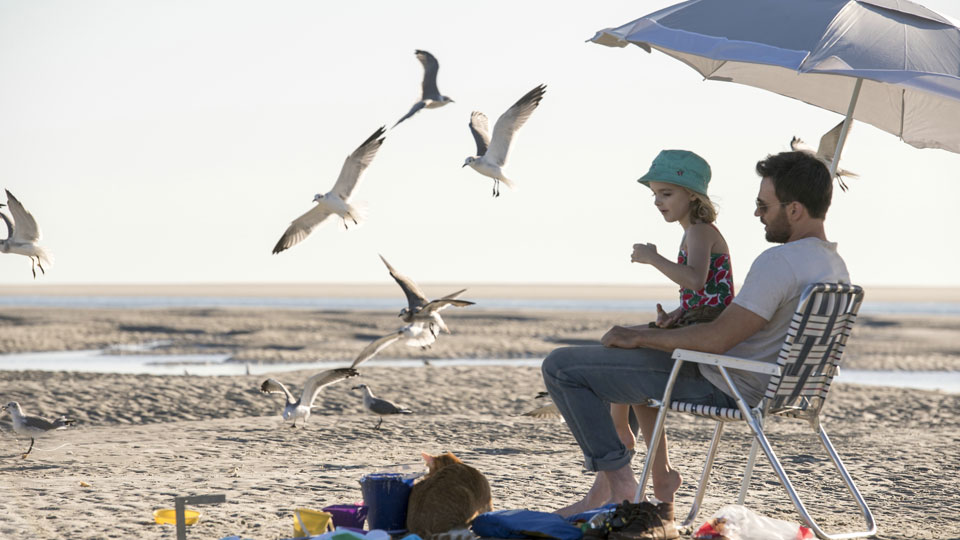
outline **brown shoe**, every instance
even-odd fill
[[[655,505],[646,501],[636,504],[625,501],[616,509],[621,511],[625,525],[610,532],[608,536],[609,540],[673,540],[679,537],[674,521],[673,503],[662,503]]]

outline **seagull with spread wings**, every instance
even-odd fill
[[[469,125],[477,146],[477,156],[466,157],[463,167],[469,166],[478,172],[494,179],[493,196],[499,197],[499,183],[503,182],[509,187],[515,187],[514,183],[503,174],[501,168],[505,165],[514,133],[524,124],[539,104],[545,92],[546,85],[539,85],[521,98],[497,119],[491,138],[488,127],[488,119],[482,112],[476,111],[472,113]]]
[[[381,259],[387,267],[390,274],[400,286],[407,299],[408,307],[402,308],[398,315],[407,325],[368,344],[355,359],[351,367],[355,367],[367,360],[398,340],[405,339],[408,346],[429,347],[436,339],[441,331],[450,332],[439,312],[449,306],[466,307],[475,303],[457,298],[467,290],[462,289],[436,300],[429,300],[413,280],[399,273],[380,255]]]
[[[361,174],[371,162],[384,140],[385,127],[381,126],[346,158],[336,183],[328,193],[315,195],[313,201],[317,204],[313,208],[294,220],[286,230],[273,249],[272,253],[276,254],[293,246],[305,239],[313,229],[331,215],[335,214],[341,217],[346,228],[348,220],[358,225],[361,216],[359,210],[348,202],[358,183]]]
[[[815,149],[798,137],[794,136],[791,141],[790,145],[792,150],[797,151],[801,151],[813,155],[825,163],[829,169],[832,164],[844,121],[841,122],[821,137],[818,149]],[[847,177],[855,178],[860,176],[848,170],[842,169],[838,166],[835,173],[840,186],[844,190],[848,189],[842,178]]]
[[[450,98],[439,93],[436,80],[439,64],[435,57],[429,52],[422,50],[416,50],[415,54],[417,58],[423,66],[424,70],[421,98],[418,102],[414,104],[407,114],[400,119],[393,127],[395,127],[405,120],[411,117],[424,108],[432,109],[441,107],[449,103],[455,102]]]
[[[359,375],[357,371],[351,368],[338,368],[324,371],[316,374],[307,379],[304,385],[300,399],[295,399],[293,395],[283,384],[272,378],[265,380],[260,387],[261,393],[276,393],[285,395],[286,401],[282,416],[284,420],[293,420],[291,427],[295,429],[298,418],[302,420],[304,426],[311,413],[311,409],[321,390],[325,387],[341,380]]]
[[[36,278],[36,269],[38,268],[45,274],[43,264],[52,265],[52,255],[37,243],[41,240],[41,232],[33,216],[9,190],[5,190],[7,197],[7,205],[0,204],[0,207],[9,206],[13,219],[0,211],[0,217],[4,222],[8,231],[8,237],[0,242],[0,253],[11,253],[27,256],[31,261],[33,277]]]

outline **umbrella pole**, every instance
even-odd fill
[[[834,156],[830,166],[830,172],[831,178],[835,176],[839,163],[841,154],[852,120],[853,113],[855,109],[861,89],[863,80],[862,78],[857,78],[851,99],[844,122],[842,126]]]

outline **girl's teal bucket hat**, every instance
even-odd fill
[[[674,184],[706,196],[708,184],[711,178],[711,170],[709,164],[698,155],[690,151],[682,150],[662,150],[654,160],[648,172],[637,181],[649,187],[650,181]]]

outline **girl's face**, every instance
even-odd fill
[[[667,222],[674,222],[689,223],[689,211],[691,203],[694,198],[693,194],[684,188],[673,184],[652,181],[648,183],[654,194],[654,204],[661,213]]]

